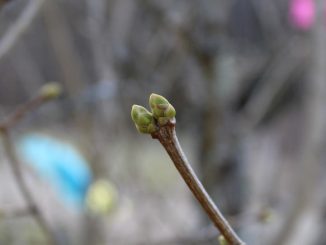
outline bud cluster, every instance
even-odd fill
[[[175,117],[176,112],[173,106],[162,96],[155,94],[151,94],[149,100],[149,104],[152,112],[150,112],[145,108],[141,106],[137,105],[132,105],[131,116],[134,122],[138,131],[142,133],[146,133],[150,134],[156,131],[159,126],[163,126],[167,124],[169,120]]]

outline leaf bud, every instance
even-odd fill
[[[51,100],[56,98],[59,97],[62,92],[62,88],[61,88],[60,84],[59,84],[55,82],[51,82],[44,85],[40,88],[40,94],[44,99]]]
[[[137,105],[133,105],[132,108],[131,113],[131,117],[135,124],[138,131],[142,133],[146,133],[150,134],[156,131],[156,127],[154,119],[151,113],[145,108],[141,106]]]
[[[154,118],[156,118],[160,126],[162,126],[166,124],[169,120],[175,117],[176,113],[176,112],[173,106],[169,103],[167,99],[160,95],[152,93],[150,96],[149,101],[149,102]]]

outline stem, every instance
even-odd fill
[[[7,32],[1,35],[0,44],[0,59],[3,59],[4,56],[8,54],[8,53],[14,46],[17,42],[21,36],[30,26],[32,22],[37,15],[42,6],[45,1],[46,0],[30,0],[32,1],[28,1],[28,3],[26,7],[22,12],[22,13],[10,27],[9,27]]]
[[[14,126],[27,114],[33,110],[37,108],[47,101],[47,99],[45,97],[41,96],[37,96],[32,99],[28,101],[24,104],[19,107],[2,122],[0,124],[0,131],[7,131]]]
[[[3,121],[0,124],[0,131],[3,141],[4,149],[8,157],[10,167],[13,173],[13,175],[27,205],[28,209],[30,213],[37,223],[48,237],[48,244],[52,245],[56,244],[55,237],[43,214],[37,205],[36,201],[28,188],[27,184],[24,179],[23,174],[20,163],[16,154],[13,143],[10,136],[10,129],[16,125],[25,115],[37,108],[50,99],[45,96],[40,94],[19,107]]]
[[[175,119],[169,121],[169,123],[165,125],[160,127],[156,132],[152,133],[152,137],[159,140],[169,155],[175,166],[190,189],[205,211],[214,224],[225,238],[231,245],[246,245],[237,235],[212,200],[193,170],[186,157],[182,150],[177,137],[175,129]]]
[[[50,227],[38,206],[36,201],[28,188],[23,176],[22,170],[14,149],[13,144],[10,137],[8,129],[3,129],[2,132],[4,148],[6,153],[7,153],[13,175],[27,205],[30,208],[32,216],[47,236],[49,240],[49,244],[53,245],[56,244],[54,235],[51,231]]]

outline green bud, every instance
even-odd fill
[[[168,108],[170,104],[164,97],[153,93],[150,96],[149,100],[149,104],[152,110],[154,117],[158,119],[160,117],[164,117],[164,113]]]
[[[147,133],[147,127],[144,127],[138,126],[136,123],[135,126],[138,131],[138,132],[143,133]]]
[[[152,133],[156,131],[157,129],[157,127],[154,122],[150,124],[149,124],[147,128],[148,133]]]
[[[138,131],[142,133],[148,133],[148,134],[152,133],[156,131],[156,127],[152,113],[151,113],[145,108],[141,106],[137,105],[133,105],[132,107],[131,114],[132,119],[134,122]]]
[[[219,244],[222,245],[228,245],[228,243],[224,237],[223,235],[219,235],[218,240],[219,240]]]
[[[40,90],[40,95],[44,98],[48,100],[54,99],[61,95],[61,91],[62,93],[62,89],[60,85],[61,84],[59,84],[55,82],[51,82],[42,86]]]
[[[153,94],[150,95],[149,102],[153,115],[158,121],[159,125],[163,126],[164,125],[171,119],[176,116],[176,112],[173,106],[169,103],[167,99],[164,98],[164,97],[153,93]]]
[[[118,193],[115,187],[112,183],[107,180],[101,179],[99,179],[92,183],[87,193],[86,198],[86,204],[88,208],[92,213],[100,215],[108,214],[117,206],[118,198]]]
[[[132,107],[131,114],[132,120],[138,125],[148,125],[152,120],[152,114],[145,108],[141,106],[137,105],[133,105]]]
[[[138,131],[138,132],[146,134],[148,133],[147,127],[137,126],[139,125],[135,124],[136,128]]]
[[[151,134],[152,133],[156,131],[157,129],[157,128],[154,124],[150,124],[147,126],[140,126],[136,124],[135,125],[137,130],[141,133]]]
[[[165,110],[168,106],[170,104],[167,99],[166,100],[163,96],[153,93],[150,95],[149,102],[149,103],[152,109],[156,107],[159,107],[157,108]]]
[[[142,113],[140,117],[138,117],[137,122],[138,125],[140,125],[144,126],[150,124],[152,121],[152,115],[145,113],[143,115]]]
[[[165,125],[169,122],[170,118],[166,117],[161,117],[157,119],[158,123],[160,126],[164,126]]]
[[[176,112],[173,106],[172,107],[171,103],[164,113],[164,116],[170,118],[170,119],[174,117],[175,117],[176,113]]]

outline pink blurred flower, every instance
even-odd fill
[[[313,25],[315,18],[315,4],[314,0],[290,0],[289,13],[290,22],[297,28],[303,30],[307,30]]]

